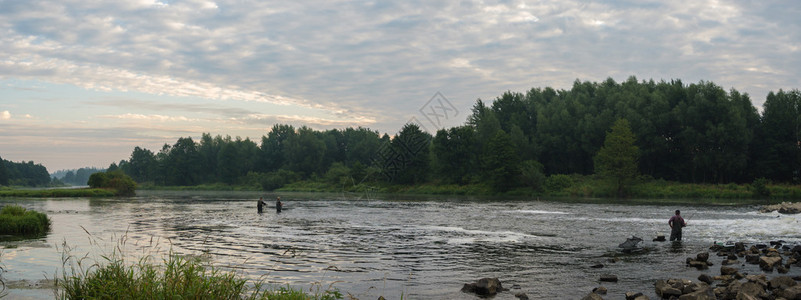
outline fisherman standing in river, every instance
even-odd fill
[[[680,215],[680,210],[676,210],[674,215],[669,219],[668,223],[671,228],[671,234],[669,240],[672,241],[676,240],[681,241],[682,237],[682,228],[687,225],[685,221]]]
[[[276,212],[279,213],[283,210],[282,209],[283,204],[280,199],[280,197],[277,197],[276,204]]]
[[[257,203],[257,209],[258,213],[262,213],[263,212],[263,208],[266,204],[267,203],[263,200],[263,196],[262,198],[261,196]]]

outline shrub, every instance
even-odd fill
[[[46,233],[50,228],[51,221],[46,214],[26,209],[16,205],[6,205],[0,211],[0,234],[19,235],[36,235]]]
[[[767,186],[770,182],[768,179],[762,178],[756,178],[752,183],[753,192],[753,196],[756,198],[766,198],[770,196],[770,191]]]
[[[280,169],[266,174],[261,184],[263,189],[267,191],[271,191],[282,187],[287,184],[291,182],[300,181],[300,175],[294,172],[288,170]]]
[[[563,190],[573,185],[573,180],[570,176],[562,174],[556,174],[548,177],[545,181],[545,187],[547,191],[554,192],[558,192]]]
[[[89,178],[88,183],[91,188],[107,188],[117,190],[116,194],[119,196],[130,196],[135,195],[136,183],[131,177],[118,170],[113,171],[93,173]]]

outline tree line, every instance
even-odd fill
[[[15,162],[4,160],[0,157],[0,186],[30,186],[34,187],[39,186],[47,186],[51,184],[51,178],[45,167],[40,164],[36,164],[32,161],[24,162]]]
[[[744,183],[759,178],[786,183],[798,183],[801,170],[801,93],[797,90],[772,92],[768,94],[761,113],[752,105],[749,96],[734,89],[727,91],[712,82],[703,81],[687,85],[680,80],[660,81],[640,81],[633,77],[619,83],[610,78],[601,82],[574,81],[572,89],[534,88],[524,93],[506,92],[489,103],[478,98],[464,125],[442,129],[431,135],[413,124],[406,124],[393,136],[362,127],[318,131],[304,126],[276,125],[259,141],[204,133],[197,142],[190,137],[179,138],[173,145],[165,144],[157,153],[137,146],[129,158],[109,167],[109,172],[118,168],[138,182],[158,185],[181,186],[214,183],[239,184],[257,184],[268,190],[299,180],[320,180],[335,184],[356,184],[364,182],[385,182],[397,184],[465,184],[488,183],[500,191],[526,186],[540,189],[546,177],[561,174],[597,174],[597,157],[613,124],[625,119],[636,149],[636,173],[649,178],[691,183]]]

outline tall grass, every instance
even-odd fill
[[[33,235],[46,233],[50,228],[51,221],[46,214],[26,209],[20,206],[14,205],[5,205],[0,212],[0,234],[11,235]]]
[[[71,254],[71,249],[64,243],[62,253],[62,261],[63,267],[56,294],[58,299],[246,299],[303,300],[318,299],[325,300],[342,299],[342,294],[331,288],[315,294],[309,294],[291,287],[265,288],[262,280],[252,282],[235,272],[224,271],[211,266],[198,256],[183,256],[171,251],[158,263],[153,255],[145,253],[134,263],[127,262],[125,252],[126,235],[124,235],[110,255],[101,255],[99,260],[87,256],[77,257]],[[151,251],[158,251],[151,239]],[[90,233],[90,241],[96,245]]]

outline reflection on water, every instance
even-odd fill
[[[102,254],[124,238],[131,255],[172,251],[182,254],[205,254],[217,266],[233,269],[248,277],[279,285],[290,284],[303,289],[330,284],[361,299],[376,299],[380,294],[389,298],[432,299],[471,298],[459,291],[462,284],[484,277],[499,277],[505,286],[518,286],[533,299],[580,298],[599,285],[599,274],[616,274],[621,281],[608,287],[611,299],[631,290],[653,294],[653,281],[674,277],[694,279],[702,272],[685,268],[684,259],[705,250],[715,241],[765,242],[771,240],[800,241],[799,217],[757,213],[755,207],[679,207],[534,201],[479,201],[460,199],[414,199],[370,200],[333,196],[282,194],[286,210],[279,215],[268,209],[263,215],[256,212],[257,193],[140,192],[140,196],[130,199],[66,199],[36,200],[2,199],[0,205],[12,202],[47,213],[53,221],[53,231],[45,238],[22,241],[0,242],[3,247],[4,280],[37,280],[53,277],[61,266],[60,246],[65,240],[75,254],[83,253]],[[650,242],[658,234],[669,234],[667,220],[676,208],[693,215],[684,231],[684,242]],[[622,253],[617,245],[633,235],[644,238],[641,251]],[[53,298],[50,291],[15,291],[13,295],[37,298]],[[510,292],[495,299],[515,299]]]

